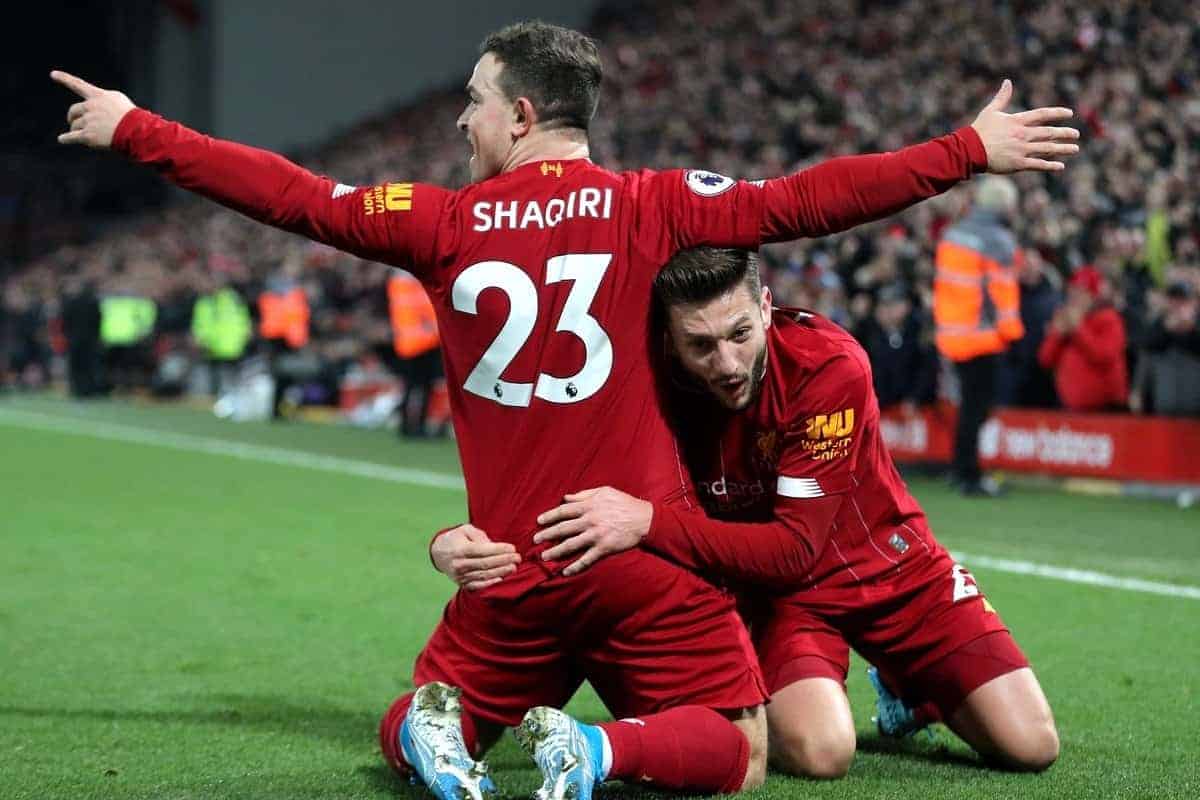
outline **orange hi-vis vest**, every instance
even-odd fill
[[[421,284],[414,278],[405,274],[397,274],[389,279],[387,287],[390,317],[393,334],[393,346],[398,356],[406,359],[415,357],[439,346],[439,339],[436,318],[433,306]]]
[[[1025,336],[1019,312],[1019,289],[1015,269],[1016,250],[1014,237],[996,215],[983,211],[976,211],[948,229],[937,247],[933,305],[937,348],[948,359],[958,362],[1005,351],[1010,343]]]
[[[260,335],[265,339],[283,339],[291,349],[300,349],[308,343],[309,333],[310,309],[306,295],[300,287],[295,287],[284,293],[264,291],[258,298],[260,317]]]

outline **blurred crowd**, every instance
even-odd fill
[[[1200,3],[1105,0],[1090,3],[909,0],[831,4],[805,0],[672,0],[600,9],[590,30],[601,42],[607,85],[591,132],[593,159],[613,169],[694,165],[744,179],[783,175],[834,156],[898,149],[966,125],[1008,76],[1015,84],[1014,108],[1070,104],[1082,134],[1082,152],[1062,174],[1020,176],[1013,219],[1024,336],[1003,355],[998,400],[1004,404],[1200,415],[1200,190],[1193,178],[1200,147]],[[67,354],[70,337],[106,297],[150,299],[155,310],[148,334],[117,359],[101,341],[94,359],[112,368],[103,378],[74,377],[80,393],[104,391],[124,380],[173,387],[162,365],[220,361],[193,325],[198,299],[231,289],[245,302],[250,333],[236,361],[256,351],[279,357],[278,346],[263,344],[260,295],[299,288],[307,299],[309,334],[295,350],[308,358],[305,399],[328,403],[346,377],[369,364],[387,364],[394,349],[387,288],[390,270],[254,223],[206,202],[194,201],[132,221],[99,240],[61,248],[17,270],[0,303],[0,368],[9,384],[36,385],[49,379],[53,353]],[[835,236],[767,247],[762,260],[777,303],[817,309],[855,333],[870,353],[882,404],[920,404],[956,391],[933,343],[932,300],[935,249],[944,230],[968,211],[972,194],[966,185],[888,220]],[[353,185],[408,179],[458,187],[466,182],[467,143],[451,133],[464,100],[458,91],[433,93],[380,118],[366,121],[299,160],[314,170]],[[1086,337],[1096,327],[1110,347],[1117,328],[1125,385],[1098,406],[1063,392],[1065,363],[1090,357]]]

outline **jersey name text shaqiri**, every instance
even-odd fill
[[[563,221],[579,217],[588,217],[596,219],[610,219],[613,203],[613,189],[587,187],[568,193],[565,198],[552,198],[544,202],[515,200],[490,202],[480,201],[473,205],[474,231],[485,232],[495,229],[506,229],[553,228]]]

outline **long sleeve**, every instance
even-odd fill
[[[1051,370],[1055,369],[1065,347],[1067,338],[1052,326],[1042,342],[1037,355],[1039,364],[1045,369]]]
[[[766,194],[762,218],[761,237],[763,241],[778,241],[826,235],[890,215],[947,190],[956,184],[987,168],[987,155],[981,140],[973,128],[967,126],[948,135],[889,153],[839,157],[787,177],[766,181],[763,187]]]
[[[114,134],[113,149],[136,162],[153,167],[178,186],[208,198],[266,224],[300,234],[366,258],[409,268],[431,262],[442,208],[452,192],[423,184],[403,183],[354,188],[314,174],[276,154],[204,135],[142,109],[133,109],[122,119]]]
[[[755,523],[718,521],[699,513],[656,504],[650,532],[643,541],[643,546],[686,568],[703,573],[718,574],[733,581],[786,590],[802,584],[827,543],[836,514],[842,503],[840,495],[802,500],[780,498],[775,507],[775,518],[769,522]]]
[[[889,153],[835,158],[790,176],[754,182],[738,181],[704,170],[672,170],[644,174],[639,187],[639,211],[634,223],[636,240],[654,263],[663,263],[679,250],[697,246],[755,248],[764,242],[826,235],[893,214],[945,190],[987,168],[987,155],[979,135],[969,125],[949,135]]]
[[[644,546],[686,567],[743,582],[749,581],[783,590],[803,585],[827,545],[845,494],[858,485],[855,477],[864,436],[855,433],[855,420],[861,425],[874,401],[866,353],[858,351],[834,357],[816,369],[789,400],[787,429],[781,442],[769,522],[730,522],[714,520],[701,514],[657,506]]]
[[[1123,357],[1125,346],[1125,338],[1122,321],[1115,310],[1105,309],[1086,321],[1077,330],[1072,338],[1073,343],[1088,363],[1095,367],[1103,368],[1119,358]]]

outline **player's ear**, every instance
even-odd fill
[[[764,328],[769,328],[771,325],[771,312],[773,301],[772,295],[768,286],[764,285],[761,291],[761,299],[760,310],[763,320]]]
[[[513,135],[515,139],[524,137],[530,132],[537,121],[537,115],[533,105],[529,98],[523,96],[516,99],[513,108]]]

